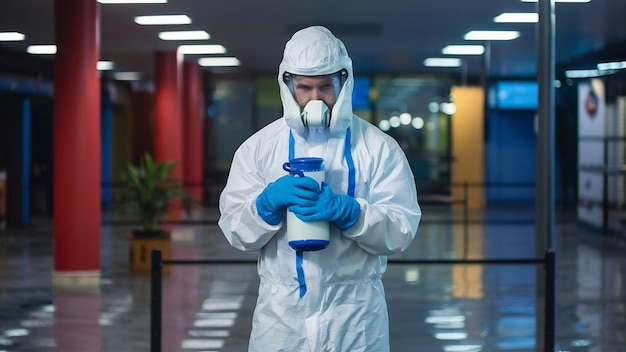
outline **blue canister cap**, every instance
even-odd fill
[[[304,172],[311,171],[319,171],[324,170],[324,159],[317,157],[302,157],[300,158],[291,159],[289,162],[291,169],[300,170]]]
[[[290,246],[295,250],[308,251],[316,251],[324,249],[331,243],[327,240],[311,239],[313,240],[293,240],[288,242]]]

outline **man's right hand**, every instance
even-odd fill
[[[313,206],[319,197],[320,192],[320,188],[317,181],[310,177],[301,177],[286,175],[270,183],[261,194],[257,197],[256,204],[259,216],[270,225],[275,225],[279,224],[282,218],[282,213],[287,206],[295,205],[305,207]]]

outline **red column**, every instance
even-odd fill
[[[155,113],[154,136],[154,152],[156,160],[170,160],[176,162],[178,166],[172,171],[171,178],[183,179],[184,166],[182,140],[183,135],[182,131],[183,125],[181,115],[182,111],[180,101],[181,95],[182,65],[182,56],[175,51],[160,51],[155,53]]]
[[[55,29],[57,50],[54,72],[54,122],[53,126],[54,146],[54,258],[55,276],[74,275],[99,276],[100,264],[101,192],[101,159],[100,98],[99,79],[96,67],[98,59],[99,38],[98,7],[96,0],[55,0]]]
[[[203,188],[201,184],[203,180],[203,163],[204,157],[203,148],[202,111],[203,107],[202,100],[202,92],[203,94],[201,71],[200,66],[195,62],[184,62],[183,67],[183,137],[184,142],[183,146],[184,162],[184,181],[192,185],[188,190],[190,194],[198,199],[202,199],[203,192]]]

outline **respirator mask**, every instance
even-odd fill
[[[305,128],[314,129],[318,130],[328,128],[330,125],[332,113],[331,109],[321,100],[310,100],[302,110],[300,114],[301,121]],[[344,69],[343,69],[331,75],[334,87],[335,95],[335,99],[337,99],[344,84],[348,77],[348,72]],[[294,79],[291,74],[286,72],[283,77],[285,83],[294,97]]]
[[[330,124],[331,112],[327,105],[321,100],[310,100],[304,108],[301,114],[301,119],[304,126],[308,128],[327,128]]]

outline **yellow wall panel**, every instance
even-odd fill
[[[451,91],[453,101],[456,106],[456,111],[452,117],[452,154],[454,158],[451,175],[453,183],[483,183],[485,178],[484,173],[484,91],[482,87],[453,87]],[[483,207],[485,202],[484,187],[468,187],[468,209],[478,209]],[[453,187],[453,196],[463,199],[464,195],[462,187]]]

